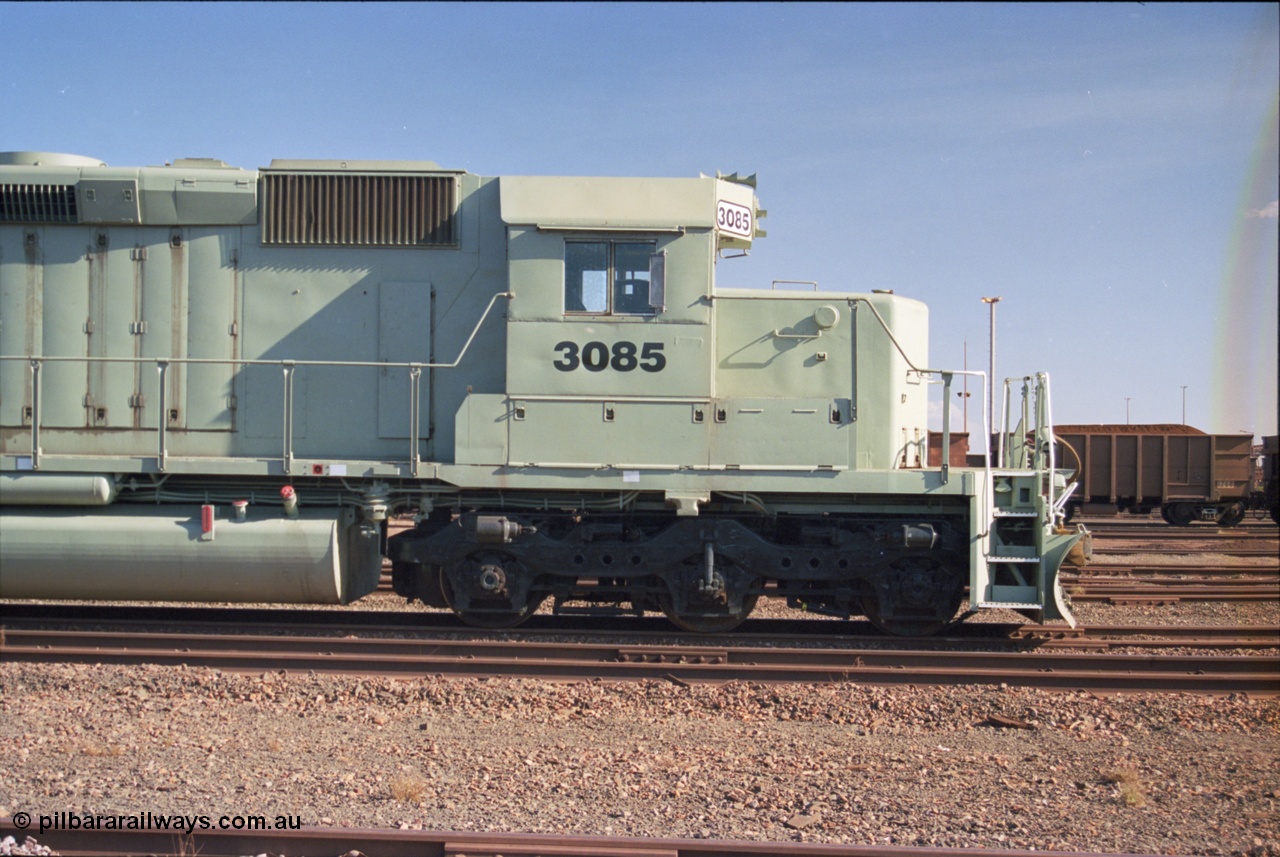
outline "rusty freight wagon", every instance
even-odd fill
[[[1252,435],[1244,434],[1209,434],[1186,425],[1062,425],[1055,427],[1058,460],[1064,468],[1076,470],[1076,486],[1066,514],[1112,515],[1124,512],[1146,515],[1158,507],[1165,522],[1183,527],[1199,520],[1232,527],[1244,519],[1250,480]]]

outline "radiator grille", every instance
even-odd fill
[[[23,184],[0,184],[0,222],[14,223],[18,222],[37,223],[78,223],[78,218],[74,185]]]
[[[447,246],[455,244],[455,179],[451,176],[354,175],[271,173],[264,175],[263,244],[401,247],[422,246]]]

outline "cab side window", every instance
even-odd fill
[[[651,259],[656,249],[656,242],[595,241],[570,241],[565,243],[565,312],[606,315],[652,315],[656,311],[650,304],[650,273]]]

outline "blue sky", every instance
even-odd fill
[[[689,176],[716,171],[757,173],[767,235],[746,258],[720,264],[721,284],[766,287],[774,279],[813,280],[830,289],[890,288],[931,305],[931,365],[957,367],[986,368],[989,315],[980,297],[997,295],[997,374],[1050,371],[1057,422],[1126,422],[1180,423],[1184,384],[1187,423],[1211,432],[1277,432],[1277,103],[1280,33],[1276,4],[457,4],[0,4],[6,48],[0,59],[0,150],[71,151],[125,167],[207,155],[250,169],[276,158],[427,159],[476,173]]]

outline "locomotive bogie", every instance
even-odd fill
[[[902,519],[882,514],[742,514],[740,510],[710,511],[699,516],[675,517],[660,510],[627,514],[527,513],[516,515],[466,513],[443,526],[428,524],[392,538],[389,550],[394,566],[440,579],[450,605],[469,620],[495,625],[503,615],[514,624],[546,598],[615,604],[638,612],[658,608],[683,628],[724,631],[741,621],[766,591],[786,598],[801,609],[834,615],[873,614],[878,624],[890,628],[906,621],[940,627],[954,618],[967,577],[967,523],[962,516]],[[424,598],[415,574],[402,571],[401,595]],[[485,537],[484,532],[511,532],[510,538]]]

